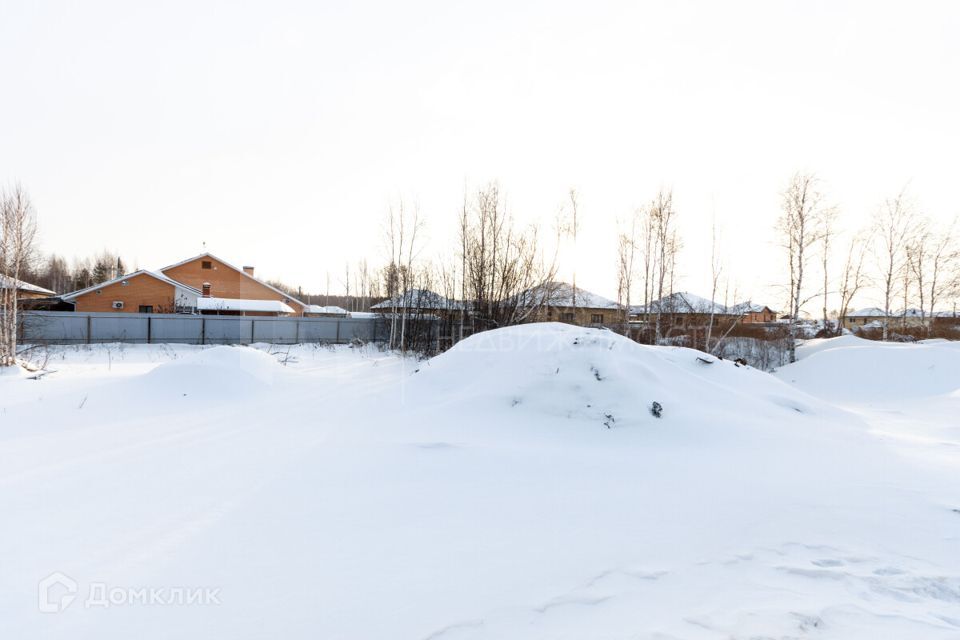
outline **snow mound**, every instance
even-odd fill
[[[587,420],[610,428],[658,423],[653,408],[656,402],[662,407],[661,421],[679,419],[719,422],[724,414],[737,423],[747,416],[766,416],[776,420],[800,414],[815,414],[832,410],[765,373],[686,348],[644,346],[610,331],[577,327],[555,323],[539,323],[484,332],[464,340],[449,351],[425,363],[411,381],[408,399],[423,405],[440,402],[482,411],[498,407],[555,417]]]
[[[819,338],[807,340],[801,345],[797,347],[797,359],[799,360],[813,355],[822,351],[841,347],[860,346],[875,344],[875,342],[861,338],[851,334],[847,334],[839,337],[831,338]]]
[[[271,356],[261,351],[247,347],[217,346],[160,365],[143,375],[138,382],[153,394],[183,396],[188,395],[206,397],[239,397],[260,391],[272,385],[280,364]]]
[[[779,369],[778,377],[815,396],[833,401],[861,404],[883,403],[892,399],[920,398],[953,394],[960,388],[960,343],[934,342],[921,344],[899,343],[885,343],[847,336],[821,341],[810,347],[798,362]]]

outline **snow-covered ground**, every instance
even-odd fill
[[[365,349],[126,346],[58,350],[40,380],[17,374],[0,377],[0,633],[3,638],[498,638],[717,638],[959,638],[960,618],[960,352],[955,344],[883,345],[848,337],[805,344],[800,362],[769,374],[684,349],[644,347],[608,332],[545,323],[479,334],[431,361],[419,362]]]

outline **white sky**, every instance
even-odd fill
[[[22,180],[39,210],[43,249],[73,256],[113,249],[143,267],[158,267],[208,249],[231,262],[256,265],[258,274],[322,293],[329,270],[336,293],[345,261],[384,259],[379,228],[389,202],[401,196],[418,201],[429,226],[428,257],[453,251],[452,238],[464,186],[498,180],[518,218],[549,222],[572,186],[580,193],[581,227],[578,284],[615,298],[616,218],[652,198],[660,184],[674,187],[684,244],[679,287],[709,295],[709,228],[713,213],[722,229],[727,269],[740,297],[783,305],[773,285],[783,271],[772,228],[779,211],[779,191],[798,168],[818,172],[849,229],[862,224],[881,200],[909,182],[923,210],[942,220],[960,214],[957,192],[960,103],[960,2],[773,2],[746,3],[684,2],[367,2],[120,2],[5,3],[0,11],[0,181]]]

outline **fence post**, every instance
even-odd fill
[[[89,344],[91,343],[91,316],[88,314],[86,317],[86,343]]]
[[[201,332],[200,343],[201,345],[205,345],[205,317],[201,316]]]
[[[338,318],[336,322],[336,336],[335,341],[338,345],[340,343],[341,325],[341,320]]]
[[[255,324],[256,320],[252,319],[251,320],[251,333],[250,344],[253,344],[255,341]]]
[[[152,340],[152,319],[149,315],[147,318],[147,344],[151,344]]]
[[[300,342],[300,326],[301,322],[299,318],[296,320],[295,331],[295,337],[294,344],[299,344]]]

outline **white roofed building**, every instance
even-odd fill
[[[18,299],[37,299],[50,297],[56,295],[54,291],[0,274],[0,289],[8,290],[16,288]]]
[[[196,300],[197,309],[201,314],[212,315],[269,316],[293,315],[296,311],[284,302],[277,300],[241,299],[229,298],[201,297]]]
[[[61,296],[62,301],[72,305],[75,311],[125,313],[196,313],[228,315],[303,315],[308,305],[282,290],[255,277],[253,266],[236,267],[209,253],[204,253],[155,271],[141,270]]]
[[[556,321],[583,326],[603,326],[623,322],[623,307],[613,300],[579,287],[575,288],[571,284],[564,282],[552,282],[530,289],[519,295],[519,306],[533,309],[529,321]]]
[[[311,317],[345,317],[351,314],[347,310],[337,306],[324,306],[309,304],[304,311],[304,316]]]

